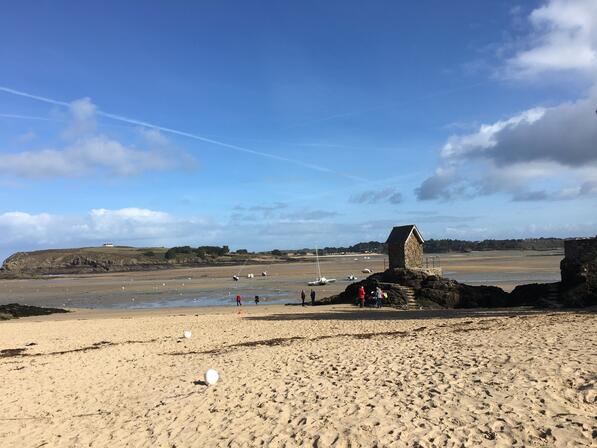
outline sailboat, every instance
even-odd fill
[[[232,278],[235,281],[239,281],[240,279],[240,275],[248,260],[249,259],[245,259],[244,263],[243,264],[236,275],[233,275]],[[249,277],[247,278],[251,278],[253,277]],[[253,274],[248,274],[251,275]]]
[[[309,282],[308,283],[309,286],[322,286],[336,281],[336,279],[328,279],[322,276],[321,273],[320,265],[318,255],[318,250],[316,247],[316,258],[317,270],[318,276],[316,280]]]

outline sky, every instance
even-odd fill
[[[0,259],[15,251],[99,245],[104,242],[134,246],[219,245],[256,250],[342,245],[371,240],[385,241],[393,225],[416,223],[425,238],[463,239],[595,236],[597,225],[597,0],[459,1],[271,1],[171,2],[161,1],[93,2],[25,0],[4,5],[0,20]]]

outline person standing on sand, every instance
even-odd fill
[[[301,295],[302,305],[304,308],[305,304],[306,294],[304,290],[301,290]]]
[[[362,308],[364,307],[365,295],[365,290],[363,286],[360,286],[358,290],[358,294],[357,295],[359,303],[359,307]]]
[[[315,304],[316,293],[315,292],[312,288],[310,294],[311,301],[311,305],[314,306]]]
[[[258,305],[260,301],[260,299],[258,295],[255,295],[255,305]]]
[[[241,298],[240,294],[237,294],[236,297],[236,305],[238,306],[242,306]]]
[[[377,287],[376,288],[375,294],[376,296],[376,306],[377,308],[381,308],[382,304],[383,294],[383,292],[379,286]]]

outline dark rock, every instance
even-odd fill
[[[26,305],[23,305],[15,303],[10,303],[12,304],[0,305],[0,315],[9,316],[8,318],[14,318],[34,316],[54,314],[55,313],[68,313],[69,311],[64,309],[54,308],[49,308]]]
[[[551,293],[559,288],[559,283],[546,283],[544,284],[534,283],[532,284],[520,285],[514,288],[514,289],[510,294],[510,298],[511,306],[535,306],[540,302],[545,302],[549,300]]]
[[[422,271],[398,268],[387,270],[381,273],[376,273],[359,282],[349,285],[343,293],[328,299],[329,302],[338,303],[356,303],[357,293],[360,286],[364,286],[366,292],[370,293],[378,286],[389,296],[384,301],[385,306],[406,307],[407,299],[404,287],[414,290],[417,305],[424,308],[462,308],[485,307],[499,307],[508,306],[508,294],[499,288],[490,286],[473,286],[461,284],[453,280],[428,274]]]

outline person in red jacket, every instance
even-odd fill
[[[237,306],[242,306],[241,298],[240,294],[237,294],[236,297],[236,302]]]
[[[358,295],[359,307],[363,308],[364,307],[365,295],[365,291],[363,286],[360,286],[358,290]]]

